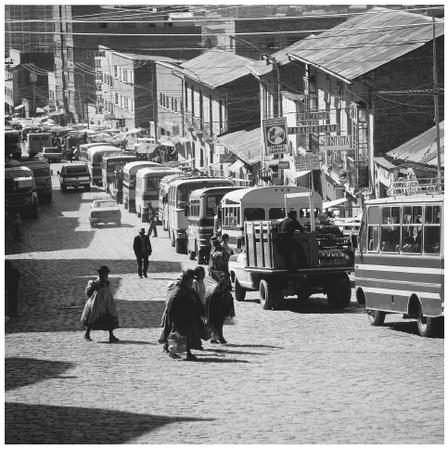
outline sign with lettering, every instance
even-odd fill
[[[281,169],[288,169],[290,168],[290,164],[289,161],[285,160],[280,160],[278,164],[278,168]]]
[[[339,132],[339,124],[323,124],[321,125],[307,125],[292,127],[288,127],[288,134],[298,134],[319,133],[324,133]]]
[[[263,128],[266,153],[267,154],[279,153],[288,152],[288,144],[287,140],[288,132],[287,121],[285,117],[275,118],[267,119],[263,120]]]
[[[320,170],[319,154],[313,153],[307,153],[305,154],[298,154],[295,158],[295,167],[297,171],[312,170]]]
[[[341,136],[319,136],[319,150],[345,151],[354,150],[352,136],[347,135],[345,136]]]
[[[318,121],[321,120],[325,120],[325,121],[329,120],[329,113],[326,111],[307,111],[305,112],[297,113],[297,120],[300,125],[318,125]]]

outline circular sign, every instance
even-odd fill
[[[37,75],[34,73],[30,73],[30,82],[32,83],[36,83],[37,81]]]
[[[284,143],[286,138],[286,134],[284,129],[281,127],[277,126],[273,126],[267,130],[267,138],[270,144],[273,145],[279,145]]]

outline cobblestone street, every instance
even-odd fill
[[[258,303],[258,293],[249,293],[245,302],[236,302],[236,319],[224,329],[228,345],[214,345],[206,341],[203,352],[196,351],[199,361],[172,360],[165,355],[157,342],[167,283],[176,278],[180,270],[197,265],[185,255],[176,254],[160,225],[158,238],[150,238],[153,247],[148,279],[139,279],[131,243],[140,225],[139,219],[122,208],[122,227],[107,226],[91,230],[88,218],[91,201],[103,193],[95,188],[90,192],[60,192],[56,174],[60,164],[53,164],[54,203],[41,205],[39,220],[23,220],[23,240],[6,243],[6,256],[21,272],[18,317],[7,321],[5,343],[5,399],[6,443],[115,444],[131,443],[164,444],[444,444],[444,339],[424,339],[418,335],[415,322],[396,315],[387,316],[385,327],[372,327],[352,295],[352,305],[343,312],[330,309],[324,297],[314,296],[306,302],[288,299],[281,311],[264,311]],[[93,342],[84,341],[80,316],[86,299],[84,288],[101,264],[109,266],[114,295],[120,315],[119,344],[110,345],[106,331],[92,331]]]

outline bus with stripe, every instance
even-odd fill
[[[417,327],[420,334],[428,337],[440,335],[443,329],[444,299],[443,208],[445,196],[441,192],[419,188],[416,193],[415,189],[409,191],[410,195],[394,195],[390,197],[366,201],[365,209],[361,223],[359,243],[355,258],[355,273],[356,296],[358,303],[365,306],[370,323],[375,326],[383,326],[386,314],[395,313],[403,314],[404,318],[417,318]],[[401,194],[407,191],[399,190]]]

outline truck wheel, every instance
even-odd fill
[[[309,290],[305,288],[306,289],[299,290],[301,291],[296,292],[297,298],[300,301],[304,301],[308,300],[311,294]]]
[[[237,278],[235,278],[234,285],[234,291],[235,299],[238,301],[245,301],[246,291],[244,288],[242,288]]]
[[[268,310],[276,309],[279,305],[282,299],[281,291],[278,286],[274,285],[273,281],[261,280],[259,287],[260,299],[260,303],[263,309]]]
[[[443,325],[443,317],[439,317],[435,318],[423,316],[421,305],[419,305],[419,309],[417,319],[417,327],[420,335],[424,337],[436,337],[442,335]]]
[[[350,305],[351,297],[351,285],[350,280],[347,274],[344,274],[342,277],[331,280],[327,287],[327,299],[330,307],[338,308],[342,308],[346,307]]]
[[[372,310],[367,309],[366,311],[368,316],[369,321],[372,326],[381,326],[384,324],[385,318],[385,313],[384,311]]]

